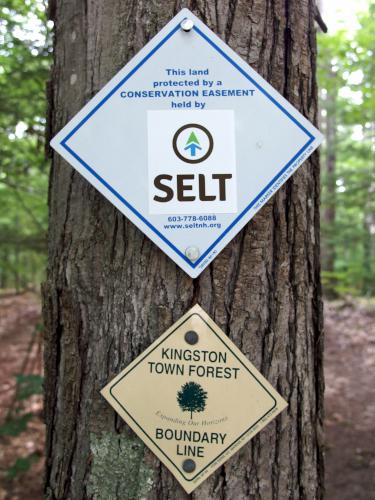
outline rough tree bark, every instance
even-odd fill
[[[189,498],[170,474],[130,431],[99,394],[100,389],[196,302],[202,306],[289,403],[288,409],[198,488],[190,497],[196,499],[320,499],[323,491],[323,457],[321,433],[323,400],[322,345],[322,310],[319,274],[319,168],[317,154],[309,160],[196,280],[192,280],[183,272],[63,160],[55,153],[51,172],[50,191],[49,269],[44,291],[47,452],[45,494],[47,499],[180,499]],[[314,0],[193,0],[186,2],[175,0],[52,0],[49,13],[55,24],[55,57],[50,94],[50,132],[55,133],[183,6],[190,8],[312,121],[316,121],[317,93],[315,78],[316,53],[314,19]]]

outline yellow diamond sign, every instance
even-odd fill
[[[102,394],[127,423],[174,475],[188,493],[192,491],[217,468],[222,464],[288,405],[282,398],[201,308],[197,304],[169,329],[102,390]]]

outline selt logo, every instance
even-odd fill
[[[179,159],[187,163],[193,164],[202,162],[209,158],[213,150],[214,144],[212,135],[207,128],[199,124],[191,123],[192,124],[187,124],[179,128],[174,135],[172,143],[174,152]]]
[[[170,215],[234,213],[237,209],[236,158],[235,153],[235,123],[233,110],[182,111],[170,110],[150,110],[148,114],[148,162],[149,184],[149,213]],[[192,230],[204,229],[203,225]]]

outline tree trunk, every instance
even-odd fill
[[[335,298],[336,294],[334,290],[336,282],[334,275],[336,254],[335,247],[335,241],[336,203],[336,161],[337,139],[337,106],[338,88],[334,83],[328,86],[327,93],[324,100],[324,106],[326,111],[325,124],[326,151],[325,156],[326,177],[324,198],[325,202],[325,209],[323,215],[324,224],[323,229],[324,233],[324,244],[322,248],[322,267],[324,271],[328,272],[329,285],[325,290],[325,295],[330,298]],[[329,78],[333,83],[337,78],[337,74],[331,68],[328,73]]]
[[[199,487],[190,498],[198,499],[322,499],[323,461],[321,434],[323,398],[322,349],[322,311],[319,271],[319,166],[316,154],[306,163],[197,279],[192,280],[182,271],[62,159],[55,153],[50,180],[49,270],[44,292],[46,394],[47,452],[45,495],[47,499],[190,499],[168,471],[128,428],[99,394],[100,389],[196,302],[202,306],[289,403],[289,408]],[[50,14],[55,23],[55,61],[50,88],[50,131],[54,134],[183,6],[190,8],[311,120],[315,121],[317,108],[315,28],[313,24],[314,0],[237,0],[145,1],[111,0],[53,0],[50,4]]]
[[[375,239],[372,232],[372,229],[375,225],[375,217],[371,205],[371,199],[367,199],[364,205],[363,216],[363,275],[362,294],[371,296],[373,292],[375,283],[373,278],[374,274],[373,270],[374,262],[374,245]]]

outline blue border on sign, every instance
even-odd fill
[[[109,184],[73,150],[68,146],[67,142],[105,103],[114,93],[142,67],[144,63],[162,47],[180,28],[180,22],[129,72],[81,121],[80,121],[60,143],[71,155],[133,213],[165,243],[193,268],[196,268],[207,256],[211,251],[224,237],[270,188],[276,181],[289,167],[310,145],[314,141],[315,137],[300,123],[276,100],[234,61],[216,44],[195,25],[193,29],[247,79],[305,133],[309,138],[307,142],[266,186],[234,220],[205,252],[193,263],[136,209]]]

